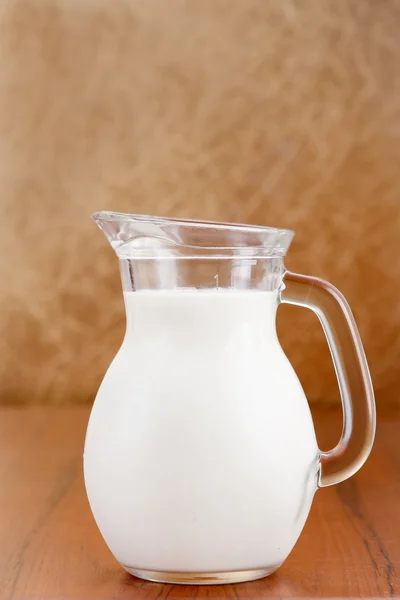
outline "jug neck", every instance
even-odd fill
[[[293,231],[263,226],[204,221],[191,221],[180,219],[108,212],[104,211],[93,214],[92,218],[105,234],[120,260],[124,291],[151,290],[214,289],[275,291],[280,289],[284,271],[283,260],[293,238]]]
[[[212,290],[203,290],[145,290],[134,292],[125,292],[124,296],[127,318],[127,325],[125,341],[134,340],[154,344],[154,340],[163,339],[170,348],[173,343],[190,349],[192,342],[209,347],[219,344],[225,352],[229,342],[239,337],[241,345],[252,344],[257,339],[261,342],[276,340],[276,312],[278,304],[278,291],[264,291]]]
[[[269,258],[264,257],[260,258],[233,258],[216,259],[200,258],[185,259],[167,258],[137,259],[120,258],[120,265],[122,284],[124,292],[149,291],[230,291],[259,291],[278,292],[281,288],[283,275],[285,270],[282,258],[275,257]]]

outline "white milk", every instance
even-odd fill
[[[127,317],[126,337],[99,390],[91,416],[86,441],[84,462],[86,486],[91,507],[99,528],[115,557],[126,567],[151,570],[208,572],[278,567],[290,552],[305,522],[316,487],[318,464],[318,451],[310,412],[301,386],[277,339],[275,327],[277,292],[213,290],[209,291],[184,291],[143,291],[125,294]]]

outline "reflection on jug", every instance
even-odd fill
[[[341,482],[358,470],[367,458],[373,442],[375,427],[375,407],[368,367],[353,316],[342,294],[327,282],[285,271],[283,260],[293,236],[291,231],[263,227],[207,222],[198,222],[104,212],[92,216],[106,235],[120,261],[127,320],[126,336],[100,387],[90,417],[84,452],[85,483],[92,512],[107,544],[124,569],[141,578],[172,583],[231,583],[264,577],[278,568],[290,553],[305,524],[316,488]],[[298,378],[280,346],[275,327],[276,312],[280,302],[305,306],[317,313],[327,338],[336,370],[344,411],[344,425],[341,440],[331,452],[319,452],[309,408]]]

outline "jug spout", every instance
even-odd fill
[[[266,258],[285,256],[294,235],[292,231],[261,226],[188,220],[102,211],[93,214],[92,218],[104,233],[119,258],[160,258],[164,257],[187,258],[209,257],[214,259],[241,257]]]
[[[120,258],[133,258],[146,248],[158,247],[163,237],[157,218],[138,215],[134,215],[105,211],[93,213],[92,218],[106,236],[110,244]]]

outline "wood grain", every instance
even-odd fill
[[[400,500],[400,412],[380,417],[375,448],[367,464],[354,478],[339,486],[322,490],[317,493],[308,522],[292,554],[276,574],[264,580],[232,586],[200,587],[162,585],[144,582],[126,574],[110,554],[95,525],[85,496],[81,463],[84,435],[89,412],[87,408],[69,408],[55,409],[32,408],[28,409],[1,409],[0,414],[0,600],[7,600],[93,600],[130,598],[152,600],[213,597],[234,599],[300,597],[370,597],[378,598],[400,596],[400,522],[398,516]],[[336,411],[316,412],[315,419],[320,445],[325,448],[336,442],[341,420]]]

